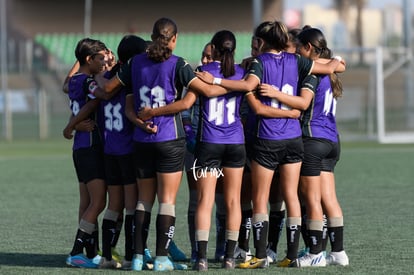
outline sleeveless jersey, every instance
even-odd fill
[[[149,59],[145,53],[134,57],[131,62],[131,81],[133,96],[134,94],[136,113],[141,108],[145,107],[158,108],[174,102],[179,99],[179,94],[175,85],[176,77],[176,65],[179,58],[173,55],[164,62],[155,62]],[[139,142],[160,142],[173,140],[185,137],[181,119],[181,113],[176,114],[166,115],[151,118],[151,121],[159,128],[156,134],[150,134],[139,128],[135,127],[133,139]]]
[[[272,85],[282,92],[291,95],[297,95],[297,89],[299,77],[299,73],[298,56],[284,52],[276,54],[272,53],[264,53],[257,57],[257,62],[253,62],[250,72],[256,75],[261,81],[261,83],[266,83]],[[270,140],[280,140],[296,138],[302,135],[300,124],[298,119],[284,118],[274,118],[258,117],[257,134],[258,138]],[[291,109],[288,106],[268,97],[259,96],[260,101],[264,104],[275,108],[284,109]]]
[[[321,75],[319,76],[311,75],[306,79],[304,86],[307,87],[317,87],[314,89],[314,97],[308,109],[303,114],[301,120],[303,136],[320,138],[324,138],[338,143],[338,131],[337,131],[335,115],[337,102],[333,95],[329,75]],[[305,83],[312,83],[311,85]]]
[[[199,133],[200,141],[219,144],[244,144],[244,138],[243,127],[240,115],[240,107],[244,94],[243,92],[234,91],[218,97],[210,97],[200,96],[201,112],[201,117],[199,129]],[[201,71],[208,71],[215,77],[223,78],[223,76],[220,72],[221,67],[219,62],[214,61],[208,64],[201,66]],[[235,73],[232,77],[225,78],[231,80],[238,80],[242,79],[245,73],[243,69],[239,65],[235,65]]]
[[[90,100],[95,99],[94,92],[98,86],[96,82],[93,77],[82,73],[77,73],[71,77],[68,85],[69,89],[68,95],[70,100],[70,107],[72,111],[73,116],[76,116],[82,107]],[[74,138],[73,146],[73,150],[90,147],[94,145],[101,145],[102,143],[100,134],[98,126],[92,132],[76,131]],[[90,119],[94,120],[96,123],[96,112],[90,115]]]
[[[126,87],[122,87],[120,91],[109,100],[103,100],[101,104],[101,111],[103,128],[104,146],[104,153],[111,155],[123,155],[133,153],[133,142],[132,138],[134,126],[125,114],[125,101],[127,89]],[[107,77],[108,73],[104,76]]]

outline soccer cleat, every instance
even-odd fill
[[[338,252],[331,252],[327,255],[326,260],[326,264],[329,265],[333,265],[348,266],[349,264],[349,259],[347,255],[343,249],[342,251]]]
[[[153,259],[151,255],[151,251],[147,248],[145,248],[144,251],[144,258],[143,258],[145,263],[153,263]]]
[[[234,253],[234,258],[236,259],[240,259],[244,262],[246,262],[252,259],[252,255],[250,249],[247,251],[246,251],[238,246],[237,246]]]
[[[131,269],[136,271],[147,270],[152,270],[153,268],[153,264],[147,261],[148,256],[140,254],[135,254],[133,257],[131,265]],[[125,262],[126,266],[128,264],[126,260]],[[127,269],[126,267],[125,269]]]
[[[272,250],[271,248],[267,248],[266,251],[267,257],[267,261],[268,259],[269,264],[272,263],[276,263],[277,259],[277,253]]]
[[[191,253],[191,263],[194,264],[197,260],[198,254],[196,250],[193,250]]]
[[[194,264],[192,269],[198,271],[208,271],[208,262],[206,258],[200,258],[202,259],[198,259]]]
[[[132,268],[132,261],[123,260],[122,263],[122,267],[120,267],[124,270],[131,270]]]
[[[277,267],[291,267],[295,266],[295,261],[297,260],[291,260],[286,257],[284,259],[276,263]]]
[[[122,261],[122,258],[120,254],[116,251],[115,247],[112,247],[111,249],[112,259],[118,262],[119,263],[123,262]]]
[[[298,252],[298,258],[302,257],[309,253],[309,247],[306,247],[302,249]]]
[[[115,260],[114,259],[108,260],[104,257],[102,257],[99,266],[99,268],[104,269],[117,269],[121,268],[121,264]]]
[[[233,258],[225,258],[222,264],[222,267],[229,270],[234,269],[235,269],[235,259]]]
[[[323,252],[319,252],[321,253],[315,254],[309,253],[304,256],[297,259],[296,262],[296,266],[299,267],[322,267],[326,266],[326,260],[323,254]]]
[[[175,263],[167,257],[165,256],[157,256],[154,261],[153,271],[166,271],[181,270],[185,270],[189,267],[186,266],[188,265]]]
[[[100,255],[96,255],[95,257],[91,259],[93,263],[94,264],[98,267],[101,261],[102,257]]]
[[[261,268],[265,268],[269,266],[267,259],[267,257],[261,259],[254,257],[250,260],[242,263],[240,263],[238,267],[244,269],[252,269]]]
[[[73,256],[69,255],[66,260],[66,264],[69,266],[85,268],[98,268],[100,262],[96,263],[97,259],[98,256],[97,256],[92,259],[87,258],[84,254],[81,253]],[[101,259],[99,255],[99,257],[99,262]]]
[[[175,261],[186,261],[187,259],[187,258],[184,252],[178,248],[174,241],[172,241],[169,246],[168,251],[170,255],[174,262]]]
[[[215,253],[215,261],[218,262],[223,262],[224,260],[224,251],[218,250],[216,250]]]
[[[143,270],[144,263],[143,258],[144,258],[142,254],[135,254],[133,257],[131,267],[131,269],[135,271],[139,271]]]

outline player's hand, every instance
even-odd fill
[[[153,117],[152,112],[152,108],[148,107],[144,107],[140,109],[137,114],[138,118],[139,118],[143,121],[146,121],[152,118]]]
[[[93,131],[95,127],[95,123],[94,121],[90,119],[87,119],[82,121],[75,126],[75,130],[78,131],[82,131],[89,132]]]
[[[153,124],[153,122],[151,121],[146,121],[145,123],[144,121],[143,129],[148,133],[152,134],[156,134],[157,132],[157,125]]]
[[[270,98],[274,98],[277,99],[277,93],[281,92],[275,87],[275,86],[267,84],[260,84],[258,90],[261,96],[265,96]]]
[[[200,79],[208,84],[213,84],[214,76],[208,72],[204,71],[200,72],[195,72],[196,76]]]
[[[63,131],[63,135],[66,139],[70,139],[69,140],[73,138],[73,131],[75,130],[70,127],[65,127]]]
[[[134,124],[138,127],[142,129],[144,131],[151,134],[156,134],[158,129],[158,126],[153,123],[153,121],[144,121],[137,117],[136,116]]]
[[[251,64],[254,59],[254,57],[248,57],[244,59],[243,59],[240,65],[240,66],[246,70],[248,70]]]
[[[292,109],[288,111],[291,113],[291,118],[295,118],[296,119],[300,117],[301,113],[301,111],[297,109]]]

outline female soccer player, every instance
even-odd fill
[[[266,84],[261,85],[259,90],[261,94],[275,99],[294,108],[298,108],[304,111],[301,121],[304,149],[304,159],[302,164],[300,181],[301,193],[305,200],[306,204],[307,219],[306,223],[309,248],[309,253],[297,259],[297,266],[301,267],[310,266],[324,266],[328,264],[349,265],[349,260],[343,248],[343,214],[336,196],[334,174],[334,167],[339,159],[340,153],[339,135],[335,121],[336,99],[342,95],[342,85],[336,74],[329,75],[310,75],[305,79],[300,96],[291,96],[277,91],[272,87]],[[298,52],[305,57],[315,60],[319,58],[331,58],[331,51],[327,46],[326,40],[322,32],[315,28],[307,28],[300,33],[297,38],[299,43]],[[322,242],[323,228],[323,213],[327,215],[328,231],[333,251],[324,259]]]
[[[241,180],[245,157],[244,139],[238,107],[241,100],[241,92],[233,92],[229,94],[214,97],[214,85],[205,92],[200,91],[201,117],[196,150],[196,163],[194,173],[201,176],[197,178],[199,199],[197,206],[196,234],[198,253],[197,261],[194,265],[194,269],[202,271],[208,269],[207,256],[206,256],[211,209],[214,202],[214,193],[216,181],[216,176],[223,172],[224,190],[227,213],[231,213],[226,222],[226,251],[223,266],[228,269],[234,268],[234,251],[241,219],[240,196]],[[201,70],[207,70],[217,75],[224,76],[229,74],[228,79],[240,79],[244,74],[244,70],[234,64],[234,55],[235,39],[233,34],[228,31],[217,32],[211,43],[214,45],[213,55],[216,61],[200,67]],[[168,105],[156,108],[145,108],[139,112],[139,117],[145,121],[153,117],[179,112],[192,106],[196,99],[196,92],[189,90],[183,99]],[[264,105],[259,108],[256,104],[255,109],[259,109],[258,113],[263,114],[265,110],[275,116],[281,113],[298,116],[300,112],[282,111]],[[224,112],[229,108],[229,114]],[[230,74],[233,68],[234,75]],[[237,163],[235,168],[231,167]],[[222,172],[220,166],[224,167]]]
[[[253,145],[253,152],[251,168],[252,178],[253,223],[254,240],[256,255],[249,262],[239,264],[240,268],[262,268],[268,266],[266,250],[269,217],[267,206],[270,187],[275,169],[278,168],[280,173],[280,182],[287,209],[287,218],[286,225],[288,240],[288,256],[277,265],[282,266],[289,266],[297,257],[298,244],[301,221],[301,215],[298,194],[298,186],[301,163],[303,156],[303,148],[300,125],[297,119],[287,118],[266,118],[259,116],[256,131],[256,138]],[[284,52],[287,46],[288,38],[288,32],[286,26],[282,23],[277,21],[273,22],[262,22],[256,29],[254,36],[259,42],[261,53],[251,65],[249,73],[245,79],[241,81],[214,78],[210,75],[204,72],[197,73],[198,76],[208,83],[215,83],[228,89],[248,91],[254,91],[260,83],[266,83],[279,87],[284,93],[297,94],[298,79],[300,80],[310,73],[332,73],[340,63],[337,59],[330,60],[328,64],[321,64],[300,56]],[[289,109],[268,97],[260,96],[256,99],[252,93],[248,93],[247,98],[251,107],[257,99],[265,105],[280,109]]]
[[[197,260],[197,256],[195,236],[195,214],[197,206],[197,183],[193,176],[194,154],[199,121],[199,111],[200,107],[199,96],[189,110],[184,110],[182,113],[184,127],[186,134],[187,148],[185,162],[186,176],[190,194],[189,198],[187,215],[188,219],[188,231],[191,244],[191,261],[193,264]],[[222,261],[224,257],[225,241],[225,234],[226,212],[222,188],[223,182],[221,176],[217,181],[215,200],[216,204],[216,238],[215,259],[218,261]],[[212,57],[212,45],[209,41],[204,47],[201,56],[201,64],[204,65],[214,61]]]
[[[237,242],[241,218],[240,197],[241,182],[245,160],[245,153],[243,129],[239,112],[240,106],[244,93],[238,92],[232,92],[225,95],[209,98],[204,96],[200,97],[201,112],[198,141],[195,153],[197,172],[206,171],[207,173],[198,177],[198,202],[196,214],[196,236],[198,251],[198,260],[195,264],[195,270],[207,270],[207,247],[211,222],[210,218],[214,202],[217,178],[223,176],[223,188],[226,207],[226,212],[232,214],[227,216],[226,227],[226,248],[223,265],[227,269],[235,269],[234,252]],[[218,77],[233,79],[241,79],[244,75],[244,70],[233,62],[236,45],[236,39],[232,32],[224,30],[216,33],[212,38],[213,54],[214,62],[201,66],[200,70],[206,70]]]
[[[103,210],[105,206],[105,197],[106,189],[104,178],[103,147],[99,129],[96,126],[91,132],[81,131],[77,131],[74,138],[73,147],[73,159],[76,172],[79,183],[80,199],[79,214],[80,219],[78,229],[72,250],[66,260],[67,265],[90,268],[95,268],[99,265],[101,258],[97,253],[96,243],[97,239],[93,237],[93,233],[97,231],[96,225],[98,216]],[[90,118],[92,121],[96,121],[96,110],[99,104],[99,100],[94,96],[94,92],[97,88],[97,84],[92,75],[96,74],[103,71],[105,64],[104,58],[106,52],[106,48],[105,44],[97,40],[86,38],[79,41],[75,50],[75,55],[79,63],[79,70],[70,79],[68,83],[68,94],[71,101],[71,105],[72,115],[75,116],[83,108],[90,108],[95,111]],[[84,248],[86,248],[86,257],[83,253]],[[70,128],[67,132],[71,133],[73,128]]]
[[[177,27],[174,21],[168,18],[161,18],[154,23],[152,35],[152,41],[146,53],[136,56],[123,66],[118,74],[101,85],[104,91],[110,93],[122,86],[130,87],[131,92],[127,97],[126,113],[128,117],[136,126],[134,131],[135,153],[135,162],[138,179],[139,196],[135,216],[135,254],[132,264],[132,270],[142,270],[144,263],[143,253],[150,221],[152,206],[157,195],[159,206],[156,225],[157,230],[156,247],[156,257],[154,261],[154,270],[161,271],[186,268],[186,266],[174,264],[168,257],[168,248],[174,235],[175,225],[175,207],[176,197],[182,177],[185,149],[185,135],[180,115],[178,111],[172,115],[155,117],[150,121],[142,121],[136,116],[139,109],[147,106],[153,108],[168,105],[179,99],[181,95],[178,91],[182,91],[184,87],[195,89],[202,92],[209,90],[213,93],[222,94],[228,92],[224,89],[216,86],[206,84],[195,76],[191,66],[182,58],[172,54],[177,42]]]
[[[126,208],[125,225],[125,257],[121,267],[128,270],[131,265],[133,253],[133,221],[137,199],[137,190],[133,160],[133,143],[132,139],[133,129],[133,125],[125,115],[125,106],[126,88],[120,90],[114,95],[110,99],[102,101],[101,108],[101,113],[103,117],[103,124],[105,144],[104,148],[105,158],[105,167],[108,196],[108,205],[103,218],[102,225],[102,253],[103,259],[100,264],[100,268],[120,268],[119,263],[112,258],[112,248],[119,236],[117,233],[117,222],[123,215],[123,209]],[[137,54],[143,53],[147,47],[145,40],[135,35],[127,35],[122,38],[118,46],[117,53],[120,61],[109,71],[104,76],[109,79],[119,71],[121,64],[125,63],[132,57]]]

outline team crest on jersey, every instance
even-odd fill
[[[89,86],[89,91],[94,94],[94,93],[98,87],[97,83],[94,81],[90,83]]]

